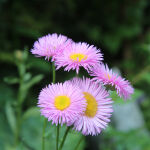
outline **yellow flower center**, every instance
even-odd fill
[[[83,92],[84,96],[85,100],[86,98],[87,103],[86,112],[85,110],[85,115],[89,117],[94,117],[96,115],[98,107],[98,105],[95,99],[92,95],[87,92]]]
[[[81,62],[82,60],[86,60],[87,59],[87,55],[85,55],[80,53],[77,53],[70,55],[70,59],[72,59],[74,61]]]
[[[63,110],[70,106],[70,98],[66,96],[59,96],[55,97],[55,104],[54,102],[55,107],[59,110]]]
[[[108,74],[105,74],[105,76],[109,81],[111,78],[112,77]]]

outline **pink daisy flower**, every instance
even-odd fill
[[[131,94],[133,94],[134,90],[130,84],[129,81],[126,80],[120,76],[116,73],[113,72],[112,69],[110,71],[107,65],[102,64],[97,66],[92,69],[90,75],[95,77],[92,79],[99,82],[101,82],[105,85],[109,85],[114,86],[117,92],[117,93],[120,97],[125,99],[125,100],[130,98]]]
[[[100,52],[101,51],[92,45],[90,47],[90,45],[86,43],[82,43],[80,42],[78,43],[72,43],[68,48],[63,51],[62,55],[56,57],[56,61],[57,69],[59,69],[61,67],[65,67],[65,71],[76,70],[77,74],[79,71],[79,67],[83,67],[87,70],[89,70],[90,67],[93,66],[97,65],[99,62],[99,61],[103,60],[102,55]]]
[[[39,40],[35,42],[33,46],[33,49],[31,49],[32,54],[34,54],[39,57],[44,56],[46,57],[44,58],[49,60],[50,57],[52,57],[52,61],[53,61],[55,56],[62,52],[70,43],[71,45],[72,40],[68,39],[66,36],[59,34],[61,35],[59,35],[55,33],[53,34],[49,34],[38,39]]]
[[[92,81],[91,79],[87,78],[82,80],[78,78],[74,78],[74,79],[70,81],[73,85],[74,84],[78,85],[81,89],[84,95],[85,101],[86,99],[87,104],[86,111],[85,109],[84,114],[81,114],[80,118],[76,119],[74,123],[74,129],[83,133],[81,134],[88,135],[96,135],[100,133],[102,129],[105,129],[108,123],[109,122],[110,122],[111,113],[113,112],[112,106],[112,102],[111,98],[108,98],[109,94],[108,93],[101,85],[97,83]]]
[[[74,120],[80,116],[80,114],[82,114],[86,107],[86,102],[84,99],[84,95],[83,95],[81,90],[78,87],[68,83],[69,82],[65,82],[65,83],[61,84],[63,83],[52,84],[45,88],[40,92],[38,103],[38,107],[40,107],[41,115],[46,116],[44,117],[48,118],[48,121],[52,121],[52,124],[59,124],[63,125],[65,122],[68,126],[71,125],[74,121]]]

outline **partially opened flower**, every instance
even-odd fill
[[[65,83],[61,84],[63,83],[52,84],[45,88],[41,91],[39,96],[38,105],[41,109],[40,110],[42,115],[49,119],[48,120],[48,121],[52,121],[52,125],[54,122],[56,125],[59,124],[63,125],[65,122],[67,125],[71,125],[74,121],[76,119],[85,111],[86,105],[86,101],[84,100],[84,96],[82,92],[78,87],[73,85],[66,82]]]
[[[79,67],[83,67],[87,70],[89,70],[89,68],[96,65],[103,59],[99,49],[95,49],[97,48],[92,45],[93,46],[91,46],[86,43],[80,43],[82,42],[78,43],[72,43],[68,48],[63,51],[62,55],[56,57],[56,61],[57,69],[59,69],[61,67],[65,67],[65,71],[76,70],[77,74],[79,71]]]
[[[71,44],[72,41],[65,36],[60,34],[61,35],[59,35],[55,33],[53,34],[49,34],[38,39],[39,40],[35,42],[33,46],[33,49],[31,49],[32,54],[34,54],[39,57],[44,56],[45,56],[45,59],[50,59],[48,58],[52,57],[52,61],[56,55],[60,53],[62,53],[63,50],[70,44]]]
[[[86,111],[85,109],[84,114],[81,115],[80,118],[75,121],[74,125],[74,129],[75,129],[82,132],[82,134],[87,135],[96,135],[100,133],[102,129],[105,129],[108,123],[109,122],[110,122],[111,113],[113,112],[112,107],[112,102],[111,98],[108,97],[109,95],[107,91],[99,84],[98,84],[95,82],[91,81],[91,79],[87,78],[82,80],[78,78],[75,78],[71,81],[70,81],[73,85],[75,84],[79,86],[81,88],[85,99],[87,103]]]
[[[120,76],[116,73],[113,72],[112,69],[110,71],[107,65],[101,64],[97,66],[92,69],[90,75],[95,77],[92,79],[95,80],[95,81],[103,83],[105,85],[109,85],[114,86],[117,91],[117,94],[121,97],[125,99],[125,100],[130,98],[131,94],[133,94],[134,90],[130,84],[129,81],[126,80]]]

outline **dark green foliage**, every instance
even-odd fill
[[[104,54],[104,62],[108,63],[110,67],[118,67],[125,78],[129,79],[136,89],[132,99],[138,98],[143,93],[145,100],[141,101],[140,104],[146,122],[146,126],[150,131],[150,56],[150,0],[94,0],[90,1],[84,0],[0,0],[0,65],[1,69],[0,78],[0,116],[1,120],[0,125],[0,150],[21,150],[40,149],[40,141],[42,129],[42,117],[39,117],[39,111],[36,107],[38,94],[40,90],[52,81],[51,70],[52,72],[51,64],[42,58],[36,58],[28,52],[32,47],[33,43],[41,36],[51,33],[59,33],[64,34],[76,41],[85,41],[98,47]],[[100,147],[105,150],[115,149],[118,150],[132,150],[133,146],[137,146],[137,150],[150,150],[149,137],[140,134],[137,130],[126,133],[122,133],[117,131],[112,127],[101,136],[104,136],[103,143]],[[16,108],[17,106],[16,100],[18,99],[22,105],[22,112],[23,120],[21,129],[21,138],[18,147],[13,147],[14,143],[14,136],[17,122],[15,117],[17,112]],[[51,130],[47,131],[46,137],[46,147],[50,149],[54,149],[55,143],[55,139],[54,134],[55,130],[52,125]],[[69,74],[61,69],[57,71],[56,80],[60,82],[71,78],[76,74],[73,71]],[[65,144],[66,150],[74,146],[73,143],[78,140],[80,135],[74,133],[70,133],[70,137],[68,143]],[[122,101],[112,94],[116,103],[122,103]],[[84,70],[81,70],[80,75],[88,76]],[[83,149],[83,144],[82,142],[80,149]],[[18,95],[18,90],[22,94]],[[115,135],[115,139],[111,137]]]

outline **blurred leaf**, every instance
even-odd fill
[[[28,53],[29,53],[27,48],[24,48],[23,55],[23,60],[26,61],[28,57]]]
[[[17,77],[13,77],[9,76],[11,77],[6,77],[5,76],[4,81],[9,84],[14,84],[19,83],[19,79]]]
[[[29,81],[27,82],[29,83],[26,83],[24,88],[27,89],[28,89],[34,85],[35,84],[39,82],[43,79],[44,76],[40,74],[41,75],[38,75],[34,77]]]
[[[32,117],[36,117],[39,116],[40,118],[40,109],[37,107],[32,107],[28,109],[23,115],[23,120],[25,120],[31,117],[32,115]]]
[[[115,103],[117,103],[124,104],[125,102],[123,98],[121,98],[118,96],[116,91],[110,91],[110,96]],[[135,101],[136,100],[143,94],[143,91],[139,89],[134,89],[134,93],[131,95],[131,99],[126,101],[126,103],[130,103],[131,100]]]
[[[4,113],[0,113],[0,121],[1,119],[0,126],[0,150],[5,150],[6,145],[8,145],[13,142],[13,140],[14,138],[9,126],[8,125],[8,120],[7,122],[5,115],[4,117]]]
[[[30,114],[30,112],[23,118],[25,118],[22,122],[22,127],[21,136],[23,141],[28,145],[36,150],[41,150],[42,133],[42,129],[43,125],[42,118],[39,116],[37,116]],[[29,113],[30,115],[30,116],[28,115]],[[32,113],[32,110],[31,111]],[[53,143],[53,140],[52,141]]]
[[[15,114],[10,102],[7,102],[5,108],[7,119],[13,133],[17,132],[16,131],[16,119]]]
[[[17,66],[19,71],[20,76],[23,77],[26,71],[26,68],[24,64],[19,62],[17,62]]]
[[[9,101],[13,101],[15,98],[15,90],[11,88],[11,87],[6,84],[1,83],[0,86],[0,106],[1,110],[5,108],[2,106],[5,106],[6,102]]]
[[[15,146],[8,144],[5,146],[5,150],[17,150]]]
[[[139,89],[136,89],[135,87],[134,92],[132,95],[131,99],[133,100],[137,100],[140,96],[144,94],[143,90]]]
[[[102,141],[100,146],[102,149],[106,149],[109,145],[112,149],[113,146],[113,149],[118,150],[146,150],[150,148],[150,145],[149,140],[150,136],[147,134],[143,133],[143,130],[141,129],[132,130],[127,132],[118,131],[114,128],[110,126],[104,131],[105,133],[103,138],[106,140],[106,139],[111,137],[111,142],[109,142],[107,146],[104,141]]]
[[[141,80],[145,80],[146,82],[150,84],[150,72],[146,72],[142,75]]]
[[[43,75],[38,75],[34,77],[22,85],[20,89],[21,94],[18,96],[20,96],[19,100],[20,98],[20,103],[23,103],[28,93],[28,90],[35,84],[39,82],[43,79]]]
[[[26,73],[24,76],[24,81],[27,81],[31,79],[31,73]]]
[[[41,144],[42,138],[43,125],[44,117],[39,116],[39,108],[34,107],[26,111],[23,118],[24,118],[22,124],[23,122],[23,125],[21,135],[22,139],[25,143],[31,147],[36,150],[41,150],[42,142]],[[51,124],[51,122],[48,122],[47,125],[45,138],[46,146],[45,150],[51,149],[52,150],[56,148],[55,145],[56,147],[56,126]],[[68,137],[67,135],[67,139],[64,145],[64,148],[62,149],[68,150],[73,149],[76,145],[76,144],[80,138],[80,133],[76,132],[76,134],[72,133],[69,133]],[[66,126],[62,126],[61,128],[60,126],[60,143],[62,140],[62,138],[66,129]],[[84,144],[84,142],[82,142],[78,150],[83,150]]]
[[[27,66],[29,68],[35,69],[34,68],[41,72],[41,71],[45,73],[47,73],[49,69],[50,73],[51,71],[51,64],[47,61],[46,61],[42,58],[40,58],[38,59],[32,56],[33,57],[29,57],[29,62]]]
[[[8,144],[5,146],[5,150],[33,150],[31,149],[30,149],[24,144],[20,142],[19,145],[15,146],[10,144]]]
[[[9,53],[4,52],[0,52],[0,61],[3,62],[8,63],[12,64],[10,63],[14,64],[15,60],[14,62],[14,57]]]

